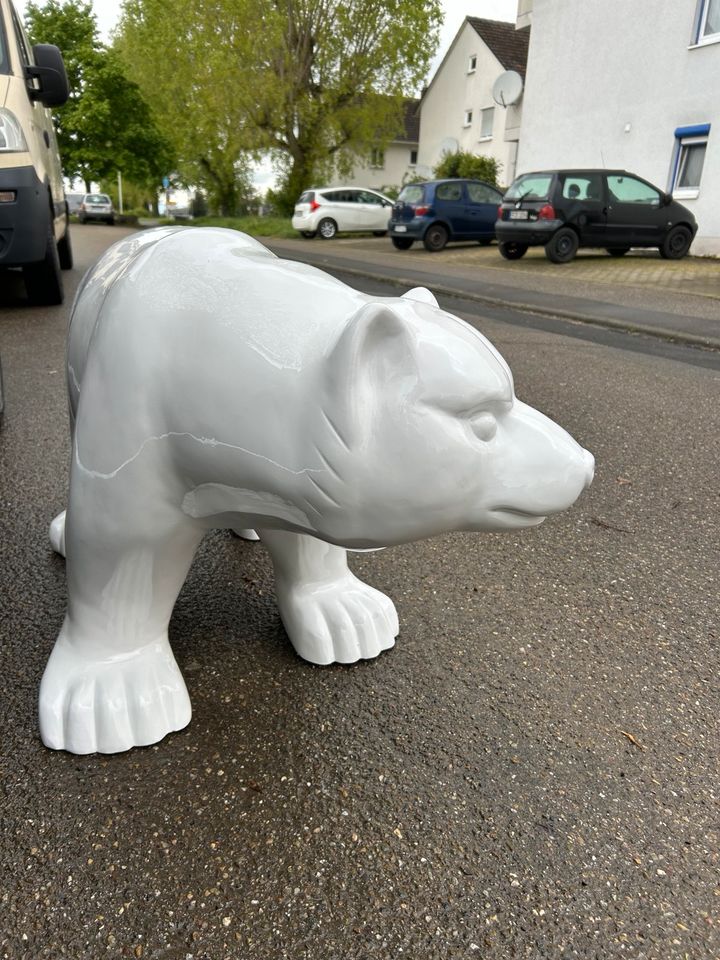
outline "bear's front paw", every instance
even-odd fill
[[[144,746],[160,741],[166,734],[184,728],[191,719],[191,707],[184,681],[166,639],[152,643],[126,656],[96,661],[80,654],[61,636],[53,649],[41,683],[39,707],[41,737],[47,747],[77,754],[122,752],[136,746]]]
[[[350,574],[334,581],[277,587],[279,609],[284,625],[295,650],[304,659],[315,664],[348,663],[376,657],[381,652],[392,647],[399,630],[398,617],[393,603],[388,597]]]

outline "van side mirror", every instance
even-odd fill
[[[63,58],[57,46],[50,44],[37,44],[32,48],[36,66],[28,66],[25,70],[27,81],[35,79],[40,83],[38,87],[28,85],[28,91],[31,99],[40,101],[45,107],[61,106],[66,102],[69,96],[69,86]]]

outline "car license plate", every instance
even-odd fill
[[[510,220],[528,220],[528,210],[510,210]]]
[[[402,233],[407,232],[407,227],[404,225],[397,225],[394,227],[394,231]]]

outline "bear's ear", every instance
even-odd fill
[[[429,304],[436,307],[439,307],[437,300],[431,291],[424,287],[417,287],[411,289],[402,295],[401,299],[425,303]]]
[[[390,405],[394,406],[417,385],[417,366],[415,356],[415,333],[398,313],[389,305],[375,302],[364,305],[350,318],[326,360],[326,377],[323,407],[327,417],[346,446],[353,449],[374,426],[377,412]]]

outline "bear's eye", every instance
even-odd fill
[[[473,416],[470,422],[471,427],[475,435],[482,441],[490,441],[495,435],[497,431],[497,422],[494,416],[488,412],[482,412]]]

